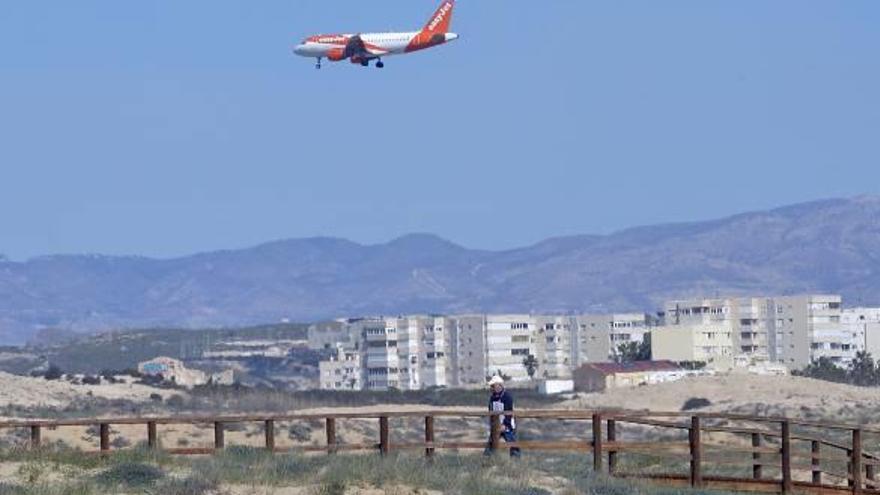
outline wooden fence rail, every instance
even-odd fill
[[[583,436],[564,439],[539,439],[548,428],[519,428],[519,435],[535,439],[504,443],[503,448],[519,448],[525,451],[551,451],[591,453],[592,471],[606,471],[612,476],[647,479],[653,482],[732,490],[789,494],[795,492],[825,494],[880,494],[876,472],[880,457],[869,450],[880,445],[880,430],[856,425],[826,424],[786,418],[715,414],[692,414],[677,412],[553,410],[516,411],[516,418],[539,422],[564,421],[591,423]],[[502,424],[499,413],[442,410],[438,411],[287,415],[205,416],[126,418],[102,418],[87,420],[37,420],[0,422],[0,430],[23,429],[29,431],[29,448],[38,449],[46,446],[42,430],[69,427],[98,427],[98,455],[112,455],[111,425],[145,425],[146,445],[151,449],[160,449],[159,427],[170,425],[205,425],[213,428],[213,446],[205,448],[168,448],[165,452],[180,455],[209,455],[227,448],[226,432],[235,424],[251,423],[262,424],[264,435],[263,447],[270,452],[294,451],[335,453],[343,451],[375,451],[383,456],[393,451],[420,450],[430,459],[439,450],[485,450],[488,454],[502,449]],[[277,423],[321,420],[325,428],[325,444],[283,448],[276,444]],[[437,440],[445,435],[435,420],[444,418],[486,420],[487,440],[479,442]],[[378,436],[375,443],[343,444],[337,437],[338,423],[350,420],[374,420],[378,422]],[[392,435],[394,420],[424,419],[424,441],[393,442]],[[653,459],[654,466],[688,465],[687,472],[654,472],[625,462],[639,457]],[[645,439],[648,430],[661,433],[661,439]],[[672,440],[670,436],[687,433],[687,441]],[[796,429],[816,431],[806,435]],[[740,469],[744,475],[729,474]]]

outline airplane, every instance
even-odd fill
[[[316,69],[321,69],[323,58],[336,62],[348,59],[352,63],[368,67],[371,60],[376,60],[375,66],[380,69],[384,67],[383,57],[411,53],[444,44],[458,39],[460,35],[449,32],[455,4],[455,0],[445,0],[421,31],[413,32],[349,34],[334,34],[311,36],[292,49],[296,55],[317,59]]]

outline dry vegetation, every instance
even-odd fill
[[[136,449],[145,439],[144,426],[113,425],[111,433],[112,448],[129,450],[120,457],[103,460],[76,453],[97,449],[97,427],[46,428],[43,433],[44,452],[32,453],[21,450],[28,442],[28,431],[9,429],[0,432],[0,449],[4,456],[0,473],[0,494],[33,494],[37,495],[111,493],[213,494],[446,493],[564,494],[658,492],[589,476],[589,456],[549,456],[527,453],[522,464],[512,466],[502,458],[485,465],[482,458],[464,453],[445,453],[430,467],[417,454],[381,459],[376,456],[267,456],[259,450],[264,438],[261,423],[227,424],[226,442],[230,450],[215,458],[183,459],[151,454]],[[282,392],[268,389],[204,388],[188,391],[129,384],[79,385],[0,374],[0,406],[6,417],[95,417],[147,415],[259,413],[321,413],[436,410],[443,408],[483,411],[484,391],[442,391],[371,393]],[[519,408],[589,409],[593,408],[680,411],[687,402],[698,411],[733,412],[874,425],[880,411],[880,391],[795,377],[728,376],[691,378],[679,382],[597,394],[577,394],[564,399],[545,398],[524,390],[516,391]],[[521,440],[547,440],[589,437],[589,425],[581,421],[521,420]],[[276,445],[281,448],[324,444],[324,424],[320,421],[279,422],[276,426]],[[163,447],[210,447],[214,431],[207,425],[162,425],[158,436]],[[438,441],[483,441],[487,432],[483,419],[437,418]],[[344,444],[372,442],[379,438],[376,420],[340,420],[337,439]],[[686,467],[651,457],[627,454],[621,457],[621,468],[630,471],[686,471]],[[685,441],[686,432],[628,425],[620,427],[620,439],[663,439],[672,442]],[[421,441],[424,424],[416,419],[392,419],[392,444]],[[748,462],[740,470],[707,468],[707,474],[743,474],[749,469]],[[740,443],[744,440],[707,434],[706,442]]]
[[[322,456],[270,455],[256,449],[232,448],[217,456],[192,459],[173,458],[135,449],[122,456],[105,459],[83,456],[67,451],[47,451],[24,453],[4,459],[0,473],[0,494],[31,495],[151,494],[174,495],[366,495],[383,494],[406,495],[551,495],[613,495],[625,493],[667,495],[700,492],[651,487],[593,475],[588,467],[591,461],[589,456],[536,456],[514,461],[502,457],[484,458],[480,456],[442,455],[431,461],[415,456],[342,455],[327,457]]]

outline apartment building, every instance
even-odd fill
[[[551,378],[562,379],[571,377],[572,367],[572,354],[571,349],[572,341],[576,336],[576,322],[574,318],[565,316],[534,316],[533,320],[537,335],[534,336],[534,355],[538,364],[538,367],[535,378]]]
[[[367,390],[386,390],[390,389],[415,390],[437,386],[441,387],[461,385],[453,369],[454,342],[458,334],[455,321],[447,317],[438,316],[417,315],[403,317],[350,319],[309,327],[309,347],[315,349],[327,349],[335,346],[346,355],[357,355],[357,360],[347,359],[348,364],[341,366],[339,358],[332,358],[321,372],[321,388],[339,389],[335,379],[350,372],[358,374],[360,388]],[[484,367],[480,367],[479,379],[483,380]],[[482,342],[477,342],[478,347],[482,349]],[[349,379],[342,384],[350,383]]]
[[[775,351],[773,355],[774,359],[792,369],[799,369],[820,358],[825,357],[842,366],[846,366],[853,358],[859,347],[859,343],[843,327],[841,320],[841,297],[837,295],[805,295],[774,298],[775,316],[771,338],[771,344]]]
[[[801,295],[763,298],[723,298],[670,301],[664,305],[664,327],[652,336],[662,338],[665,330],[681,326],[688,327],[708,327],[716,331],[722,331],[731,333],[734,356],[782,363],[790,369],[800,369],[819,357],[827,357],[837,364],[846,365],[854,356],[859,347],[857,339],[841,325],[841,297],[836,295]]]
[[[722,327],[732,335],[734,354],[765,360],[770,360],[773,353],[770,344],[772,329],[773,300],[765,298],[715,298],[666,302],[664,309],[665,321],[666,326],[702,326]]]
[[[450,335],[451,383],[456,386],[484,386],[488,374],[487,343],[485,336],[486,315],[465,315],[450,318],[451,331]]]
[[[387,390],[391,388],[401,389],[400,376],[400,357],[398,353],[398,323],[396,319],[378,319],[362,327],[363,349],[363,369],[365,390]]]
[[[454,323],[451,319],[445,317],[423,316],[412,316],[389,321],[388,326],[395,326],[398,343],[397,347],[399,375],[399,388],[407,390],[415,390],[432,387],[446,387],[454,384],[451,364]],[[390,347],[388,353],[394,353]]]
[[[641,344],[645,338],[658,323],[656,318],[643,313],[632,313],[634,314],[581,315],[574,317],[573,328],[576,332],[570,339],[570,346],[572,369],[587,363],[604,362],[614,359],[617,350],[620,345],[632,342]]]
[[[679,362],[699,362],[706,363],[707,367],[718,370],[727,370],[733,368],[734,358],[734,337],[730,326],[722,321],[704,323],[671,325],[658,328],[651,335],[652,355],[653,360]]]
[[[521,315],[462,315],[458,316],[406,316],[394,318],[370,318],[342,320],[309,328],[309,347],[313,349],[332,349],[337,347],[347,355],[357,355],[359,359],[353,360],[334,357],[321,370],[321,387],[331,389],[346,389],[349,383],[357,383],[365,390],[386,390],[390,388],[410,390],[432,387],[466,386],[483,386],[488,376],[500,373],[513,382],[528,382],[530,378],[524,362],[529,356],[534,356],[537,367],[534,378],[570,378],[574,362],[585,359],[572,350],[572,343],[579,335],[576,317]],[[613,326],[628,338],[641,339],[641,331],[633,333],[633,328],[643,326],[635,317],[632,323],[613,325],[615,318],[609,315],[601,318],[602,351],[599,360],[607,360],[611,347],[608,333]],[[360,379],[352,382],[349,373],[360,373]]]
[[[362,390],[363,386],[362,377],[361,357],[359,352],[349,350],[345,350],[342,346],[336,347],[336,353],[328,360],[319,362],[319,385],[322,390]]]
[[[530,315],[487,315],[485,329],[487,370],[489,375],[499,374],[506,377],[509,382],[518,382],[528,381],[529,377],[523,362],[528,356],[537,354],[537,321]]]
[[[876,308],[857,307],[842,310],[841,317],[841,322],[845,331],[851,334],[854,343],[858,341],[857,352],[863,350],[868,352],[875,360],[880,359],[880,308]]]

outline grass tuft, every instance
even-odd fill
[[[219,481],[198,475],[192,475],[183,479],[169,478],[162,482],[157,488],[156,493],[164,495],[203,495],[215,492],[219,489]]]
[[[161,468],[148,464],[140,463],[124,462],[115,465],[103,471],[95,476],[95,481],[100,484],[106,486],[147,487],[155,484],[166,476]]]

